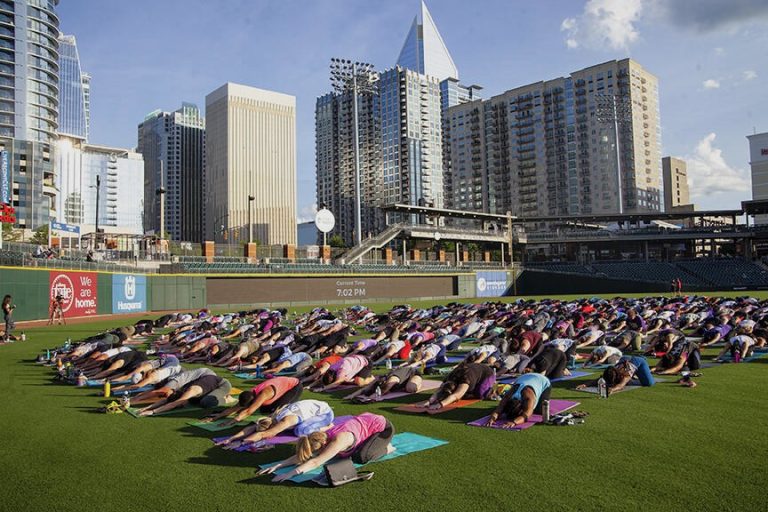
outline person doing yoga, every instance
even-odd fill
[[[606,383],[608,395],[623,390],[633,377],[639,380],[641,386],[646,387],[653,386],[655,382],[649,366],[645,358],[640,356],[624,356],[615,365],[605,369],[602,376]],[[597,386],[598,380],[578,385],[575,389],[582,389],[592,386]]]
[[[323,466],[336,457],[351,458],[354,463],[363,464],[380,458],[394,450],[391,441],[394,435],[394,427],[385,417],[370,413],[363,413],[332,427],[324,432],[315,432],[298,440],[296,455],[257,472],[258,475],[267,475],[282,467],[295,466],[289,471],[273,478],[273,482],[280,482]]]
[[[492,390],[496,380],[493,368],[484,364],[472,363],[465,363],[456,367],[447,377],[439,389],[426,401],[418,405],[421,407],[438,410],[462,399],[467,395],[481,399],[486,398]]]
[[[282,406],[292,403],[299,399],[303,391],[303,387],[298,379],[293,377],[273,377],[259,384],[250,390],[242,392],[239,397],[238,404],[219,413],[205,418],[204,421],[213,421],[232,416],[229,420],[223,423],[222,426],[235,424],[249,417],[257,411],[267,414],[271,414]]]
[[[504,421],[502,426],[509,428],[526,423],[534,413],[540,413],[542,401],[550,399],[551,385],[549,378],[537,373],[529,373],[519,377],[513,386],[503,397],[496,408],[490,416],[487,425],[492,426],[500,421]]]

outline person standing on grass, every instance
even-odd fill
[[[11,332],[15,327],[15,323],[12,318],[13,312],[17,305],[12,304],[12,296],[6,294],[2,302],[2,308],[4,317],[5,327],[4,336],[3,340],[7,342],[12,340],[16,340],[16,338]]]
[[[66,324],[64,319],[63,306],[63,297],[58,293],[53,300],[52,298],[49,308],[49,320],[47,325],[52,325],[56,322],[58,322],[58,325]]]

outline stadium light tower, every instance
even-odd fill
[[[340,94],[351,91],[353,99],[354,137],[355,166],[354,170],[355,186],[355,223],[356,243],[360,246],[362,239],[360,167],[358,101],[359,95],[370,95],[377,94],[378,90],[377,84],[379,77],[372,64],[352,61],[347,59],[332,58],[330,68],[331,82],[335,91]]]
[[[596,116],[598,122],[607,124],[612,122],[614,131],[615,141],[616,173],[618,188],[619,210],[619,214],[624,214],[623,199],[623,192],[621,166],[621,158],[619,128],[620,125],[625,126],[631,124],[632,120],[632,107],[630,94],[614,95],[599,94],[595,96],[596,100]]]

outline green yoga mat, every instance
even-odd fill
[[[187,422],[188,425],[211,432],[218,432],[235,428],[241,428],[257,421],[264,416],[251,416],[230,426],[223,426],[220,424],[228,420],[225,418],[213,422],[197,422],[193,421]]]
[[[190,412],[203,411],[204,409],[200,407],[181,407],[173,410],[158,414],[154,414],[151,416],[160,416],[171,415],[183,412]],[[126,410],[126,414],[127,413],[135,418],[145,418],[137,413],[142,409],[130,407]]]
[[[413,453],[438,447],[447,444],[447,441],[432,438],[413,433],[401,433],[394,436],[391,443],[395,447],[395,451],[369,463],[380,462],[396,458]],[[293,477],[289,480],[296,483],[308,482],[315,479],[323,475],[323,467]],[[275,473],[276,475],[283,474],[290,471],[292,467],[279,468]],[[259,466],[262,468],[270,467],[275,463]],[[356,468],[364,465],[356,464]]]

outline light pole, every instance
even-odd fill
[[[632,110],[631,99],[628,94],[616,95],[609,95],[599,94],[595,96],[596,100],[596,111],[597,121],[601,123],[612,123],[614,131],[615,141],[616,175],[618,187],[619,214],[624,214],[623,189],[622,182],[619,125],[624,125],[632,122]]]
[[[252,203],[255,199],[255,196],[249,194],[248,199],[248,244],[254,243],[253,242],[252,219],[252,211],[251,207]]]
[[[94,248],[96,250],[98,250],[99,228],[99,213],[100,191],[100,175],[96,175],[96,186],[95,184],[96,191],[95,214],[95,225]]]
[[[379,75],[375,72],[372,64],[360,62],[355,62],[345,59],[332,58],[330,67],[331,81],[333,87],[339,95],[351,91],[353,103],[355,168],[354,167],[355,197],[355,234],[357,245],[361,245],[362,237],[360,165],[358,95],[376,94]]]

